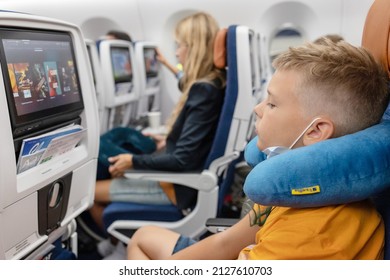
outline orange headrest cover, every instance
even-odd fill
[[[219,30],[216,36],[214,44],[214,64],[217,68],[222,69],[223,69],[227,66],[226,47],[227,28],[222,28],[224,29]]]
[[[387,71],[390,78],[390,55],[389,57],[390,50],[389,46],[390,38],[390,0],[375,0],[370,9],[367,15],[364,28],[362,40],[362,46],[371,52],[377,61],[382,64],[385,70]]]

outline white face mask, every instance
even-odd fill
[[[314,124],[314,122],[322,118],[317,117],[319,118],[315,118],[303,131],[289,147],[279,146],[275,146],[269,147],[261,151],[267,155],[267,159],[285,152],[293,148],[295,145],[309,128]]]

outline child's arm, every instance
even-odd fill
[[[258,225],[250,226],[250,222],[249,213],[236,224],[224,231],[213,235],[206,238],[185,249],[184,249],[173,255],[172,255],[170,259],[193,259],[197,260],[206,259],[237,259],[241,250],[247,246],[255,243],[255,237],[257,232],[260,228]]]

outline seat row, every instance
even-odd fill
[[[126,174],[127,177],[136,177],[162,181],[168,180],[185,185],[198,190],[198,200],[195,208],[186,213],[182,213],[173,207],[168,208],[145,205],[114,203],[107,208],[104,214],[104,220],[109,233],[127,243],[131,235],[131,231],[143,225],[153,223],[176,231],[187,236],[196,237],[205,230],[205,219],[217,216],[220,208],[220,200],[223,196],[225,183],[228,185],[231,168],[240,157],[246,143],[251,138],[253,126],[253,115],[249,112],[248,105],[252,106],[262,99],[265,91],[264,86],[270,75],[269,61],[265,58],[266,50],[263,37],[244,26],[230,26],[227,30],[225,45],[227,58],[225,66],[228,74],[228,82],[226,92],[226,98],[215,141],[208,160],[201,174],[168,174],[164,173],[154,174],[148,173]],[[372,16],[367,19],[363,41],[363,45],[369,48],[378,61],[385,61],[386,68],[388,63],[388,52],[379,45],[380,53],[374,40],[367,40],[368,36],[378,33],[371,29]],[[382,213],[386,222],[386,241],[388,241],[388,206]],[[381,35],[388,43],[388,28]],[[389,8],[386,2],[376,1],[377,7],[382,4]],[[370,15],[380,11],[372,9]],[[386,258],[388,258],[388,250],[386,250]],[[226,117],[227,122],[223,123]],[[388,14],[382,18],[387,18]],[[233,116],[230,120],[228,116]]]
[[[197,202],[193,208],[182,211],[175,206],[161,206],[124,202],[115,202],[106,207],[103,216],[105,227],[109,233],[123,242],[128,243],[130,237],[134,230],[145,224],[153,224],[163,226],[192,237],[198,237],[206,231],[206,220],[211,217],[218,217],[221,213],[223,199],[232,183],[236,163],[242,161],[242,153],[247,143],[252,137],[253,133],[254,115],[248,108],[253,108],[258,101],[261,83],[259,79],[259,72],[257,68],[261,61],[257,56],[256,43],[256,35],[248,26],[233,25],[219,31],[215,44],[215,65],[219,68],[225,68],[227,72],[227,82],[224,102],[214,141],[202,172],[198,173],[144,172],[139,171],[126,173],[125,176],[129,178],[139,178],[158,181],[166,181],[186,186],[197,190]]]
[[[160,111],[160,66],[155,54],[156,44],[149,42],[139,42],[133,43],[122,40],[104,40],[97,43],[87,39],[86,44],[90,60],[97,97],[98,102],[101,134],[115,127],[122,126],[142,126],[146,125],[142,121],[149,111]]]

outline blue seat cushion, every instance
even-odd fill
[[[183,218],[183,214],[178,208],[173,205],[154,205],[144,204],[125,202],[115,202],[108,205],[105,209],[103,215],[103,221],[105,226],[107,227],[115,221],[120,220],[135,220],[158,221],[177,221]]]

